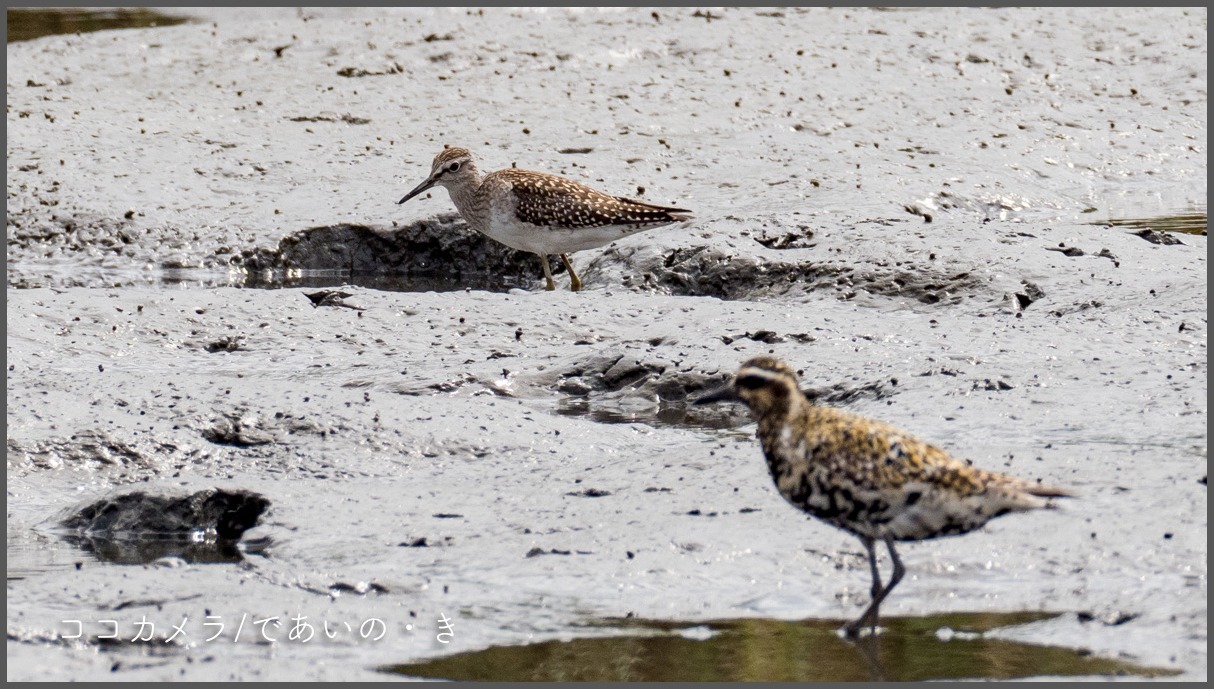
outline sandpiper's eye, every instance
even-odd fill
[[[745,389],[754,390],[764,386],[767,382],[763,377],[756,375],[747,375],[740,377],[737,381],[737,385]]]
[[[460,168],[461,163],[457,162],[453,162],[446,168],[450,172],[457,172]]]

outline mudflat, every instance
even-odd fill
[[[817,400],[888,421],[986,468],[1070,488],[1079,496],[1056,509],[1003,517],[974,534],[901,546],[908,576],[883,606],[888,644],[925,632],[945,676],[1000,676],[952,657],[965,624],[992,644],[1013,643],[1134,665],[1044,664],[1014,676],[1136,674],[1204,680],[1207,672],[1206,9],[800,9],[768,10],[211,10],[175,26],[57,35],[8,44],[7,233],[8,680],[392,679],[396,672],[452,676],[505,646],[615,658],[596,644],[628,634],[669,635],[694,670],[702,641],[726,658],[734,638],[822,638],[822,657],[845,652],[828,631],[864,610],[869,571],[855,538],[805,517],[776,494],[745,410],[688,405],[753,355],[773,354],[792,364]],[[586,290],[545,292],[538,260],[468,231],[441,190],[396,206],[444,144],[469,147],[485,170],[515,166],[564,175],[607,192],[692,209],[696,219],[574,254]],[[223,539],[194,528],[216,510],[239,515]],[[904,658],[876,655],[891,677],[921,678]]]

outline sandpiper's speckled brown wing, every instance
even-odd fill
[[[550,174],[508,168],[491,174],[511,186],[516,203],[516,215],[520,221],[541,227],[582,228],[612,226],[646,226],[666,224],[688,219],[689,210],[654,205],[622,197],[610,196],[581,184]]]

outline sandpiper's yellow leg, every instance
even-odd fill
[[[560,254],[560,257],[570,276],[571,282],[571,291],[580,291],[582,284],[571,263],[566,254]]]
[[[549,263],[547,256],[541,254],[540,256],[546,280],[546,291],[555,291],[555,283],[553,279]]]

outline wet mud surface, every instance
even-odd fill
[[[1204,680],[1207,672],[1206,15],[1205,9],[789,10],[208,10],[179,26],[48,36],[8,44],[7,534],[9,679],[241,680],[446,678],[743,679],[886,679],[1128,676]],[[983,467],[1067,487],[1080,496],[1059,509],[1003,518],[974,534],[903,547],[908,576],[881,609],[889,627],[872,645],[843,643],[832,631],[867,605],[868,572],[859,541],[796,512],[775,493],[744,410],[687,404],[759,353],[790,361],[813,399],[892,422]],[[514,165],[564,174],[610,192],[692,208],[696,219],[572,255],[586,290],[544,292],[539,261],[468,231],[442,191],[396,206],[443,144],[470,146],[488,170]]]

